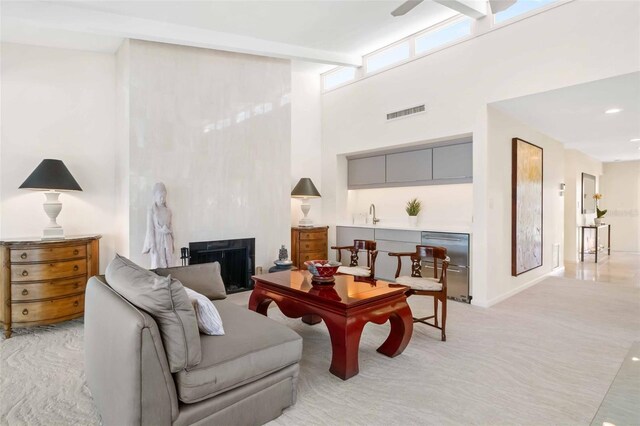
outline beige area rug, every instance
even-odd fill
[[[549,279],[489,309],[449,302],[448,342],[439,342],[437,330],[416,324],[411,342],[403,354],[391,360],[375,351],[385,338],[389,327],[370,324],[365,327],[360,348],[360,374],[345,382],[329,374],[330,350],[328,333],[323,324],[312,326],[285,317],[276,309],[269,310],[269,316],[288,325],[304,338],[304,349],[297,404],[283,413],[272,425],[329,425],[522,424],[590,424],[633,342],[640,340],[640,284],[612,284],[556,278]],[[0,351],[0,423],[14,425],[99,424],[99,418],[84,382],[82,347],[82,322],[74,321],[55,326],[20,331],[11,339],[3,341]],[[415,312],[427,312],[432,305],[431,299],[414,297],[409,300]]]

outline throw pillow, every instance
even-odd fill
[[[184,369],[195,366],[201,362],[201,355],[200,339],[195,312],[185,290],[180,281],[167,277],[162,277],[137,265],[124,257],[116,255],[115,259],[107,266],[106,277],[108,284],[131,303],[137,307],[149,313],[158,324],[171,371],[175,373]]]
[[[203,334],[212,335],[224,335],[222,320],[216,307],[207,297],[189,288],[185,287],[188,296],[194,308],[199,329]]]
[[[159,268],[154,271],[159,275],[166,276],[170,274],[173,278],[177,279],[183,283],[183,285],[213,300],[217,300],[226,298],[226,290],[221,275],[221,270],[219,262],[212,262],[181,267],[165,268]]]

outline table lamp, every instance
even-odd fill
[[[299,227],[312,227],[313,225],[312,220],[307,218],[307,215],[311,207],[308,202],[308,198],[317,198],[322,197],[310,178],[301,178],[294,188],[291,193],[291,198],[302,198],[301,209],[303,213],[303,218],[299,222]]]
[[[44,159],[29,176],[19,188],[22,189],[46,190],[45,194],[46,200],[43,205],[45,211],[50,220],[49,224],[43,231],[43,239],[60,239],[64,238],[64,233],[62,227],[56,223],[56,219],[62,208],[62,203],[58,201],[60,191],[66,191],[71,190],[82,191],[82,189],[61,160],[49,159]]]

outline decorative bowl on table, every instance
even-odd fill
[[[304,262],[307,269],[312,275],[312,280],[318,282],[332,282],[335,280],[334,276],[341,265],[340,262],[325,260],[310,260]]]

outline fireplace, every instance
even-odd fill
[[[253,283],[251,276],[255,274],[255,238],[248,238],[246,239],[239,239],[201,242],[189,242],[189,264],[194,264],[214,262],[219,262],[221,266],[221,274],[228,294],[245,291],[253,289]]]

